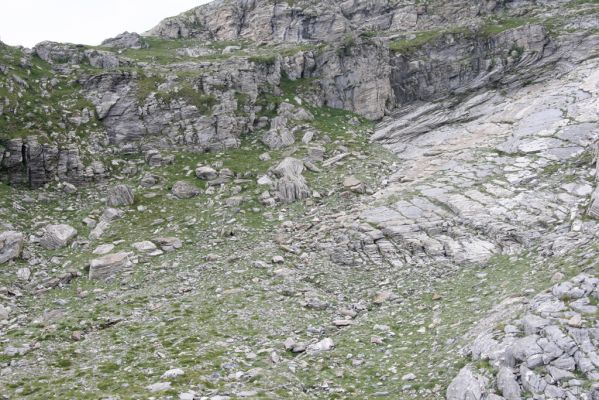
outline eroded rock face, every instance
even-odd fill
[[[101,162],[96,161],[87,166],[82,163],[78,146],[72,145],[61,146],[49,144],[39,144],[35,137],[31,137],[24,139],[19,138],[9,140],[5,149],[0,149],[3,153],[0,162],[0,179],[5,180],[13,184],[27,184],[34,188],[39,188],[55,178],[77,185],[102,180],[107,176],[107,172]]]
[[[453,2],[442,7],[428,7],[408,2],[393,2],[385,0],[379,0],[367,2],[351,1],[342,2],[305,0],[292,3],[273,3],[266,0],[226,0],[212,2],[163,21],[147,34],[172,39],[193,37],[205,39],[230,40],[246,39],[255,41],[296,42],[315,40],[333,41],[341,38],[350,31],[415,31],[441,27],[485,15],[513,8],[525,8],[531,1],[506,2],[461,0]]]
[[[24,236],[22,233],[14,231],[6,231],[1,233],[0,234],[0,264],[3,264],[9,261],[20,257],[23,248],[24,240]]]
[[[33,49],[38,56],[43,60],[51,64],[81,64],[85,62],[89,63],[93,67],[107,69],[115,68],[120,66],[122,62],[115,54],[105,51],[89,49],[82,45],[78,45],[59,43],[46,41],[38,44]]]

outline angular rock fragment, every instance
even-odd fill
[[[130,265],[130,253],[126,252],[120,252],[118,253],[110,254],[93,260],[90,262],[89,279],[103,279],[111,276],[121,271]]]
[[[303,162],[291,157],[286,157],[273,171],[278,178],[276,184],[279,199],[283,202],[289,203],[307,198],[310,196],[310,191],[305,179],[302,175],[304,168]]]
[[[62,224],[56,225],[49,225],[44,228],[44,233],[40,240],[40,245],[47,249],[57,249],[66,247],[77,235],[77,230],[70,225]]]
[[[189,199],[198,196],[201,192],[201,190],[192,184],[188,182],[184,181],[178,181],[173,184],[172,191],[173,195],[180,199]]]
[[[6,231],[1,233],[0,234],[0,265],[14,259],[20,257],[22,252],[24,240],[24,234],[14,231]]]
[[[108,191],[107,200],[107,205],[110,207],[115,207],[132,205],[135,199],[134,194],[132,189],[126,185],[122,184],[110,188]]]

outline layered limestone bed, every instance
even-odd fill
[[[599,399],[597,312],[599,272],[597,262],[599,103],[599,6],[596,1],[295,1],[284,2],[219,0],[167,19],[143,35],[126,32],[96,47],[44,42],[30,50],[0,45],[0,391],[2,398],[309,399]]]

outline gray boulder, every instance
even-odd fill
[[[0,264],[5,263],[13,259],[20,257],[22,251],[24,240],[23,234],[15,231],[7,231],[0,233]]]
[[[473,372],[470,366],[465,366],[459,373],[450,384],[447,390],[447,400],[480,400],[485,399],[487,379],[480,375]]]
[[[66,224],[59,224],[57,225],[49,225],[44,228],[44,233],[40,241],[41,246],[47,249],[58,249],[66,247],[77,235],[77,230],[71,226]]]
[[[125,252],[118,252],[120,253],[111,254],[95,259],[90,262],[89,279],[101,279],[109,277],[132,264],[131,263],[129,258],[131,253]]]
[[[126,185],[121,184],[113,187],[108,190],[107,205],[111,207],[125,206],[132,205],[135,199],[134,194],[132,189]]]
[[[507,400],[521,400],[521,392],[520,387],[513,372],[509,368],[505,367],[501,367],[497,376],[497,386],[502,393],[504,398]]]
[[[201,193],[200,189],[188,182],[184,181],[177,181],[172,188],[172,192],[177,198],[182,199],[189,199],[195,197]]]
[[[272,171],[278,179],[276,183],[276,191],[277,189],[279,199],[283,202],[288,203],[307,198],[310,196],[310,191],[306,181],[302,174],[304,167],[304,163],[297,159],[291,157],[287,157]]]
[[[195,171],[196,176],[200,179],[205,180],[213,180],[217,178],[218,176],[218,172],[214,169],[208,166],[200,166],[202,167],[198,167]]]

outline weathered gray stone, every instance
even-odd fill
[[[111,276],[121,271],[130,265],[130,253],[124,252],[120,252],[118,253],[110,254],[93,260],[90,262],[89,279],[103,279]]]
[[[110,207],[128,206],[133,204],[135,200],[134,194],[132,189],[126,185],[122,184],[109,188],[107,195],[107,205]]]
[[[102,42],[102,46],[114,48],[119,49],[140,49],[148,46],[147,44],[140,34],[132,32],[125,32],[115,36],[117,37],[107,39]]]
[[[276,189],[280,200],[287,203],[292,202],[306,198],[310,196],[310,191],[304,177],[302,175],[304,167],[303,162],[291,157],[287,157],[273,169],[273,172],[278,179],[276,183]]]
[[[472,368],[468,366],[463,368],[450,384],[447,390],[446,399],[449,400],[483,400],[487,392],[486,389],[487,380],[482,376],[473,372]]]
[[[194,185],[186,181],[178,181],[173,184],[172,191],[173,195],[180,199],[189,199],[198,196],[202,191]]]
[[[0,265],[14,259],[20,257],[23,249],[24,240],[24,236],[22,233],[14,231],[7,231],[0,233]]]
[[[40,240],[40,245],[47,249],[57,249],[65,247],[77,236],[77,230],[69,225],[63,224],[59,224],[57,225],[47,225],[44,229],[44,233]]]

